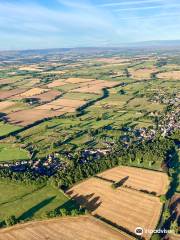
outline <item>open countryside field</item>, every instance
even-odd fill
[[[15,131],[19,130],[21,128],[19,126],[8,124],[9,123],[0,122],[0,130],[1,128],[0,133],[0,137],[1,137]]]
[[[132,78],[140,80],[147,79],[151,79],[151,74],[156,72],[158,70],[154,68],[150,69],[146,68],[148,69],[143,68],[142,69],[132,70],[130,70],[130,74],[132,75]]]
[[[7,162],[14,161],[29,160],[30,158],[30,156],[27,150],[21,148],[20,146],[16,144],[0,143],[0,162]]]
[[[85,100],[81,100],[69,98],[67,99],[62,96],[62,91],[65,93],[70,93],[71,91],[87,93],[95,93],[102,94],[102,89],[105,87],[112,87],[117,85],[117,82],[104,81],[102,80],[68,78],[68,79],[63,81],[60,79],[52,82],[46,85],[43,85],[43,88],[39,87],[35,87],[30,89],[25,90],[25,88],[19,91],[14,89],[7,91],[2,92],[3,96],[3,100],[6,98],[10,98],[14,101],[4,101],[0,102],[0,110],[6,114],[6,120],[13,124],[21,126],[26,126],[33,123],[44,119],[62,115],[68,113],[75,112],[77,108],[83,105],[88,101],[89,101],[95,97],[85,98]],[[28,98],[31,105],[25,109],[17,108],[17,105],[21,104],[17,101],[23,101],[24,98],[27,103]],[[64,86],[68,86],[68,89],[61,89],[57,90],[56,87]],[[73,83],[73,90],[71,88],[69,89],[69,84]],[[33,101],[35,101],[36,105],[38,104],[38,106],[33,106]],[[87,84],[85,83],[89,83],[87,87],[83,87]],[[42,102],[49,102],[45,104]],[[53,90],[49,90],[50,87]]]
[[[136,227],[140,226],[144,229],[155,229],[156,225],[157,224],[161,213],[162,205],[159,198],[139,191],[138,190],[156,191],[160,194],[167,191],[168,180],[165,174],[158,173],[150,171],[133,168],[121,167],[123,168],[117,168],[104,172],[96,177],[89,179],[78,184],[66,192],[80,204],[86,206],[91,211],[94,216],[99,216],[109,221],[114,225],[117,225],[124,228],[133,233]],[[115,182],[120,185],[115,189],[113,189],[112,184]],[[150,234],[144,233],[145,239],[150,239]],[[149,182],[154,178],[155,178],[154,183]]]
[[[74,208],[75,206],[74,202],[73,202],[59,190],[51,186],[45,185],[40,186],[23,184],[19,184],[11,182],[0,181],[0,190],[1,194],[0,205],[1,210],[0,213],[0,220],[2,221],[9,216],[14,215],[20,221],[25,221],[28,219],[40,219],[44,218],[45,214],[55,209],[66,208],[64,209],[70,210]]]
[[[180,80],[180,71],[171,71],[169,72],[163,72],[158,74],[157,77],[159,78],[166,79],[169,80],[167,79],[172,80]]]
[[[90,216],[84,216],[82,217],[76,217],[72,218],[68,217],[45,221],[35,222],[24,224],[4,230],[0,230],[0,240],[5,240],[3,239],[10,240],[22,240],[26,239],[37,240],[42,240],[46,239],[51,240],[74,240],[74,236],[78,240],[101,240],[99,239],[108,240],[132,240],[135,238],[130,237],[123,233],[112,228]]]
[[[145,169],[135,168],[123,166],[124,167],[116,167],[112,169],[106,171],[96,176],[98,176],[102,178],[103,179],[116,182],[121,181],[124,179],[123,186],[125,186],[138,190],[142,190],[150,192],[148,193],[154,192],[158,196],[165,194],[167,192],[169,184],[169,180],[167,174],[159,172],[146,170]]]

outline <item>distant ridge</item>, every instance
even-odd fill
[[[30,54],[34,53],[41,54],[45,54],[49,53],[51,54],[59,52],[63,53],[68,52],[87,51],[91,51],[91,52],[99,50],[99,51],[106,50],[122,49],[137,48],[169,48],[180,48],[180,40],[154,40],[150,41],[136,42],[128,43],[124,43],[112,45],[102,46],[103,47],[97,46],[87,46],[77,47],[57,48],[37,49],[24,49],[10,50],[0,50],[0,54],[6,53],[16,54],[20,52],[23,54]]]
[[[133,43],[127,44],[130,46],[134,46],[149,47],[178,47],[176,46],[180,47],[180,40],[153,40],[151,41],[146,41]]]

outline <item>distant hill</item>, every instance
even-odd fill
[[[146,41],[133,43],[127,44],[130,46],[145,47],[180,47],[180,40],[156,40],[152,41]]]
[[[34,49],[20,50],[0,51],[0,56],[6,55],[14,56],[18,57],[17,56],[21,55],[26,56],[35,54],[40,55],[52,54],[79,53],[92,53],[90,54],[97,53],[95,54],[110,51],[110,52],[117,51],[122,51],[143,49],[146,50],[150,50],[154,49],[158,50],[162,50],[180,49],[180,40],[155,40],[153,41],[134,42],[132,43],[123,43],[110,46],[102,47],[95,47],[97,46],[91,47],[84,47],[60,48],[40,49]]]

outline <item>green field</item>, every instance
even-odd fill
[[[6,162],[13,161],[27,160],[29,159],[29,155],[28,151],[25,151],[27,150],[21,148],[16,144],[1,143],[0,146],[0,162],[3,161],[3,162],[6,161]]]
[[[19,130],[21,127],[6,123],[2,122],[0,122],[0,137],[6,135],[15,131]]]
[[[36,187],[32,185],[17,184],[9,182],[8,183],[0,181],[0,191],[1,195],[0,202],[0,220],[3,220],[11,215],[15,215],[19,220],[36,219],[43,218],[44,214],[57,208],[61,208],[61,207],[65,208],[70,209],[74,206],[72,202],[59,190],[47,185],[40,187]]]

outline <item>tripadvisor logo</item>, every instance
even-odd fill
[[[141,236],[143,233],[143,228],[141,227],[137,227],[135,230],[135,234],[139,236]]]

